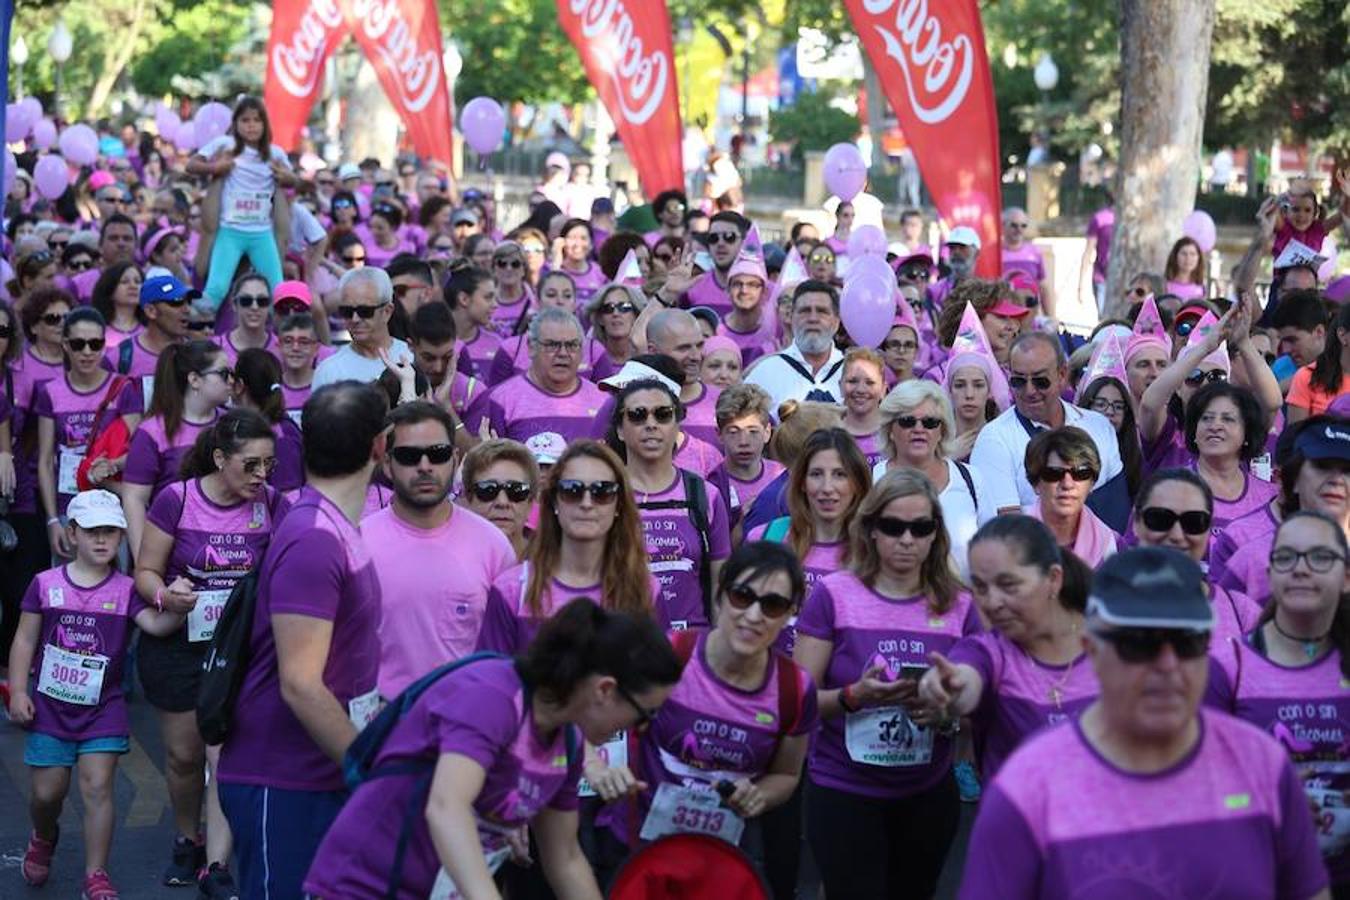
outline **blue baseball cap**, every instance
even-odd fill
[[[191,289],[173,276],[156,276],[145,281],[140,288],[139,297],[140,304],[144,305],[158,302],[179,300],[186,297]]]

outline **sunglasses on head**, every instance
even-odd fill
[[[1060,483],[1067,474],[1076,482],[1086,482],[1094,480],[1098,476],[1091,466],[1082,465],[1073,467],[1051,466],[1046,466],[1042,469],[1039,480],[1044,483]]]
[[[930,536],[936,531],[937,523],[935,519],[931,517],[909,520],[886,516],[882,516],[874,520],[872,524],[874,529],[891,538],[899,538],[909,531],[917,540]]]
[[[615,303],[607,302],[600,305],[599,310],[602,314],[633,313],[637,311],[636,307],[632,302],[626,301]]]
[[[764,617],[775,619],[780,618],[790,613],[796,605],[791,598],[775,593],[758,594],[746,585],[738,585],[727,588],[725,595],[728,602],[736,610],[747,610],[757,602]]]
[[[544,250],[542,246],[531,244],[521,245],[521,251],[526,255],[539,255],[543,254]]]
[[[63,324],[66,314],[56,313],[45,313],[40,318],[40,323],[50,326],[58,326]]]
[[[478,502],[487,503],[495,501],[501,492],[505,491],[509,502],[520,503],[530,498],[532,491],[531,486],[525,482],[512,480],[480,480],[471,485],[470,489]]]
[[[706,232],[705,242],[710,246],[720,243],[733,244],[741,240],[740,234],[733,232]]]
[[[245,459],[242,463],[242,468],[245,473],[251,476],[261,474],[265,476],[271,476],[277,465],[277,461],[276,457],[267,457],[265,458],[251,458]]]
[[[247,308],[256,307],[262,309],[268,308],[271,304],[271,298],[266,295],[250,295],[242,294],[235,297],[236,304],[241,308]]]
[[[1197,368],[1187,375],[1184,380],[1186,384],[1193,387],[1197,387],[1208,382],[1210,384],[1227,381],[1227,376],[1222,369],[1216,369],[1205,371]]]
[[[417,466],[425,456],[432,465],[444,465],[452,459],[454,452],[453,444],[444,443],[424,446],[402,445],[393,447],[390,451],[390,455],[397,464],[404,466]]]
[[[1044,391],[1049,390],[1052,384],[1052,379],[1047,376],[1034,376],[1029,378],[1023,375],[1014,374],[1008,378],[1008,382],[1011,388],[1018,391],[1025,390],[1029,383],[1035,390]]]
[[[517,258],[495,259],[494,264],[496,268],[503,269],[507,268],[514,269],[521,269],[524,265],[523,261]]]
[[[1194,537],[1208,532],[1212,522],[1212,515],[1205,511],[1188,511],[1179,513],[1169,509],[1157,507],[1149,507],[1140,511],[1139,517],[1144,526],[1151,531],[1162,533],[1169,532],[1178,521],[1184,533]]]
[[[373,318],[379,310],[386,305],[382,303],[372,306],[342,305],[338,305],[338,314],[340,319],[346,320],[355,316],[365,320],[369,320]]]
[[[106,343],[104,338],[87,339],[77,338],[67,338],[67,344],[71,350],[78,353],[87,350],[95,352],[102,351]]]
[[[645,424],[649,418],[654,418],[658,424],[668,424],[675,420],[676,414],[676,408],[672,405],[665,405],[652,408],[641,406],[625,408],[624,414],[630,424],[637,425]]]
[[[1148,663],[1157,659],[1165,645],[1170,644],[1177,657],[1183,660],[1200,659],[1208,653],[1210,638],[1209,632],[1198,632],[1170,629],[1147,629],[1123,628],[1094,630],[1093,634],[1100,639],[1111,644],[1119,658],[1124,662],[1135,664]]]
[[[587,483],[577,479],[564,479],[557,483],[556,492],[558,497],[565,502],[573,504],[580,503],[586,493],[589,493],[594,503],[598,505],[609,505],[616,502],[620,489],[618,482],[610,480],[603,480]]]
[[[910,430],[921,424],[923,428],[930,431],[939,429],[943,423],[942,418],[929,416],[919,417],[911,415],[904,415],[898,417],[894,422],[903,429]]]

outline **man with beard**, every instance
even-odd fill
[[[840,382],[844,354],[835,346],[834,339],[839,327],[839,294],[830,284],[809,279],[801,283],[794,292],[791,309],[793,344],[781,352],[763,358],[745,375],[744,382],[761,386],[772,398],[771,409],[776,413],[781,403],[790,399],[843,403]]]
[[[981,247],[981,241],[975,230],[967,226],[958,226],[952,230],[945,243],[948,253],[947,264],[949,274],[931,286],[928,291],[929,299],[934,309],[940,309],[945,300],[957,283],[973,274]]]
[[[381,654],[377,689],[384,698],[393,698],[411,683],[440,664],[472,654],[491,583],[516,561],[510,542],[490,521],[466,508],[453,505],[447,496],[459,457],[452,441],[457,427],[454,416],[434,404],[419,400],[397,406],[388,416],[389,448],[383,464],[395,494],[392,505],[364,519],[361,527],[379,579],[383,599],[379,631]],[[454,578],[429,577],[429,573],[454,571]]]

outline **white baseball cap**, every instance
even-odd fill
[[[682,390],[681,386],[657,370],[642,363],[628,360],[618,372],[600,381],[599,385],[603,388],[608,388],[615,392],[620,391],[630,383],[642,380],[655,380],[668,388],[678,397]]]
[[[981,248],[982,244],[979,236],[974,229],[968,226],[958,226],[951,231],[945,241],[946,245],[960,245],[972,247],[978,252]]]
[[[82,528],[89,529],[108,526],[124,529],[128,527],[120,500],[114,493],[101,489],[79,492],[70,502],[67,509],[67,517]]]
[[[350,179],[362,177],[360,169],[356,164],[348,162],[343,164],[338,168],[337,177],[339,181],[345,181]]]

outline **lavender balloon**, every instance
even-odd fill
[[[853,143],[840,143],[832,146],[827,150],[824,159],[824,179],[827,189],[843,201],[852,200],[863,188],[866,182],[867,174],[866,164],[859,149]]]
[[[32,127],[32,139],[35,146],[41,150],[48,150],[57,143],[57,127],[50,118],[42,118]]]
[[[871,276],[859,276],[846,283],[841,294],[840,305],[841,322],[849,335],[857,345],[875,348],[879,347],[889,333],[896,313],[895,292],[894,283]]]
[[[30,117],[30,110],[24,107],[21,103],[16,102],[7,104],[5,135],[6,141],[11,143],[20,141],[27,137],[33,123]]]
[[[506,115],[498,102],[488,97],[476,97],[467,102],[460,116],[460,127],[467,143],[480,155],[486,155],[496,151],[502,145],[506,124]]]
[[[34,169],[34,181],[38,191],[42,196],[48,199],[55,199],[61,196],[67,188],[69,181],[69,173],[67,165],[61,157],[52,155],[45,155],[38,160]]]
[[[62,155],[69,161],[79,166],[92,165],[96,162],[98,150],[98,136],[92,128],[84,124],[76,124],[68,127],[59,135],[58,144]]]
[[[1209,214],[1201,210],[1194,210],[1186,216],[1183,225],[1183,234],[1196,242],[1203,253],[1208,253],[1213,250],[1216,243],[1216,226]]]
[[[875,225],[861,225],[852,229],[847,244],[847,253],[851,261],[855,263],[864,256],[879,256],[884,260],[886,252],[886,240],[884,232]]]

